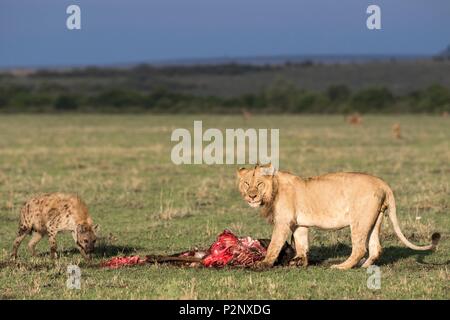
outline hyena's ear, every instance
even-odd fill
[[[100,226],[97,224],[93,226],[93,230],[96,235],[100,230]]]
[[[247,169],[243,167],[241,168],[239,168],[236,172],[238,178],[239,178],[243,177],[247,172],[248,174],[249,169]]]
[[[87,229],[85,225],[81,224],[77,226],[77,233],[83,233],[87,231]]]

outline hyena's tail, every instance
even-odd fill
[[[394,230],[396,234],[403,244],[410,248],[414,250],[426,251],[427,250],[434,250],[437,246],[441,237],[440,233],[433,233],[431,239],[431,244],[424,246],[418,246],[410,242],[403,234],[400,228],[396,213],[396,206],[394,197],[393,192],[389,189],[386,194],[386,203],[389,217],[392,223]]]

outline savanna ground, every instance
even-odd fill
[[[246,122],[239,116],[180,116],[13,115],[0,117],[0,299],[176,299],[180,298],[209,299],[450,299],[449,262],[450,245],[449,234],[450,120],[441,117],[421,116],[366,116],[361,126],[349,126],[342,116],[255,116]],[[384,220],[382,236],[384,252],[378,263],[382,270],[381,290],[369,290],[366,285],[368,276],[365,269],[342,271],[329,269],[330,264],[346,259],[351,250],[349,230],[312,232],[311,265],[308,269],[280,267],[268,271],[192,269],[158,265],[148,265],[112,270],[100,269],[94,265],[111,256],[178,252],[194,246],[207,247],[223,229],[228,228],[239,234],[260,238],[270,238],[272,228],[241,200],[235,186],[235,166],[173,165],[170,159],[172,130],[179,127],[192,129],[195,119],[203,121],[203,128],[280,128],[280,167],[303,176],[308,176],[337,171],[365,171],[381,177],[391,185],[396,195],[400,224],[406,236],[415,243],[428,244],[433,231],[442,232],[441,245],[436,253],[421,253],[405,248],[395,236],[388,220]],[[101,225],[100,238],[92,264],[85,263],[75,248],[70,235],[59,235],[59,259],[52,261],[49,257],[47,240],[43,239],[37,248],[40,254],[32,259],[26,249],[27,238],[20,248],[18,263],[9,262],[9,254],[17,228],[20,205],[34,193],[57,191],[78,193],[88,204],[94,221]],[[69,264],[78,264],[82,271],[82,290],[66,289],[66,269]],[[391,127],[396,121],[401,124],[403,139],[392,138]]]

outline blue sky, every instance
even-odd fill
[[[123,63],[188,58],[250,56],[297,54],[433,54],[442,50],[450,43],[450,0],[444,0],[206,0],[71,0],[0,0],[0,67]],[[370,31],[366,28],[366,9],[369,4],[379,4],[382,14],[382,30]],[[66,28],[66,7],[72,3],[81,6],[82,30],[70,31]]]

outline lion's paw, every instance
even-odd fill
[[[346,264],[342,263],[343,264],[335,264],[330,267],[331,269],[346,270],[351,269],[351,266],[350,266]]]
[[[272,266],[272,264],[268,262],[264,261],[257,261],[252,268],[253,269],[259,271],[271,268]]]
[[[289,261],[289,266],[306,267],[308,265],[308,261],[306,256],[299,256],[295,257]]]

